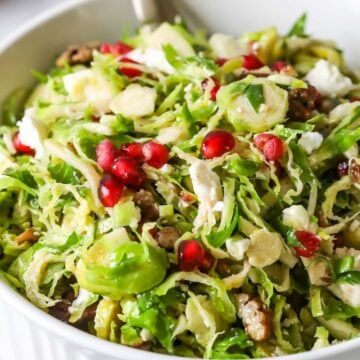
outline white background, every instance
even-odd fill
[[[47,8],[64,1],[65,0],[0,0],[0,38],[5,36],[20,25],[29,20],[35,15]]]

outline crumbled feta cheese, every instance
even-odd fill
[[[25,111],[24,116],[18,125],[19,127],[19,138],[22,144],[26,145],[35,150],[36,154],[35,157],[40,160],[44,155],[45,151],[43,143],[46,138],[47,138],[48,130],[47,126],[40,120],[35,117],[35,108],[30,108]]]
[[[68,99],[71,101],[88,103],[98,111],[103,112],[107,110],[110,102],[114,97],[114,90],[110,83],[97,71],[93,69],[84,69],[71,74],[64,76],[63,81],[65,89],[68,94]]]
[[[297,230],[305,230],[309,227],[310,221],[310,219],[307,210],[301,205],[293,205],[283,210],[283,223],[287,226],[293,228]]]
[[[131,84],[114,99],[111,102],[109,106],[111,110],[116,114],[121,114],[126,117],[141,117],[153,113],[155,109],[155,103],[157,96],[156,90],[152,88],[143,86],[136,84]]]
[[[197,160],[189,167],[189,174],[193,185],[194,191],[199,201],[199,207],[197,216],[194,221],[195,228],[197,229],[207,222],[212,227],[216,222],[215,214],[213,209],[217,202],[222,201],[222,189],[219,176],[209,168],[205,161]]]
[[[239,261],[243,260],[246,252],[250,244],[250,240],[248,239],[232,238],[225,240],[226,249],[228,253],[229,253],[231,257]]]
[[[209,44],[215,55],[219,58],[228,58],[228,59],[240,56],[244,52],[240,43],[235,37],[219,33],[215,33],[217,34],[213,34],[209,40]]]
[[[333,64],[326,60],[321,59],[317,62],[312,70],[306,75],[305,79],[312,85],[316,87],[319,92],[323,95],[328,96],[344,96],[352,89],[353,85],[351,79],[343,75],[339,70],[337,66]]]
[[[143,49],[136,49],[126,54],[126,58],[132,59],[133,60],[145,65],[148,67],[157,69],[165,73],[170,74],[174,73],[174,69],[168,62],[162,49],[152,48],[147,48]]]
[[[311,154],[312,152],[320,147],[323,141],[323,137],[320,133],[316,132],[305,132],[301,137],[298,142],[299,146],[308,154]]]

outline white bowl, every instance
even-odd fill
[[[119,37],[123,24],[131,28],[137,25],[130,0],[71,0],[35,18],[0,43],[0,104],[9,93],[16,88],[31,85],[32,81],[30,69],[46,70],[54,60],[54,56],[71,43],[99,40],[115,41]],[[184,15],[199,19],[211,31],[221,31],[235,34],[272,25],[276,25],[284,33],[296,18],[306,10],[309,15],[309,32],[319,37],[334,39],[346,53],[346,57],[351,65],[360,67],[360,48],[357,42],[359,31],[357,25],[360,18],[360,4],[355,0],[293,0],[290,4],[289,0],[177,0],[176,4]],[[173,360],[184,358],[173,357],[142,351],[104,341],[64,324],[35,307],[0,280],[0,359],[13,360],[82,360],[86,359],[119,360],[162,359]],[[282,360],[296,360],[330,359],[355,360],[360,352],[360,339],[356,339],[324,349],[278,358]]]

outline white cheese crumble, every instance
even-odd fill
[[[323,141],[323,137],[320,133],[316,132],[305,132],[301,137],[298,142],[298,144],[307,154],[311,154],[313,151],[318,149],[321,145]]]
[[[148,67],[157,69],[165,73],[170,74],[174,73],[174,69],[168,62],[162,49],[152,48],[146,48],[144,49],[136,49],[126,54],[126,58],[129,58],[142,64]]]
[[[301,205],[293,205],[283,210],[283,223],[287,226],[293,228],[297,230],[305,230],[309,227],[310,221],[310,219],[307,210]]]
[[[71,101],[88,103],[96,110],[100,112],[106,111],[110,102],[114,97],[114,90],[110,83],[97,71],[93,69],[84,69],[71,74],[64,76],[63,81],[65,89],[68,94],[68,99]]]
[[[155,103],[157,96],[156,90],[152,88],[143,86],[136,84],[131,84],[117,96],[111,102],[109,106],[111,110],[116,114],[121,114],[126,117],[141,117],[153,113],[155,109]]]
[[[199,201],[199,207],[197,216],[194,221],[195,230],[197,229],[207,222],[211,226],[215,225],[216,220],[213,208],[218,202],[222,201],[222,189],[219,176],[208,167],[205,161],[197,160],[189,167],[189,174],[193,185],[194,191]]]
[[[19,138],[22,144],[26,145],[35,150],[36,153],[35,156],[37,159],[41,159],[45,153],[45,149],[43,143],[46,138],[47,138],[48,130],[47,126],[40,120],[36,118],[35,113],[35,108],[30,108],[25,111],[24,118],[18,123],[19,129]]]
[[[352,82],[350,78],[343,75],[339,70],[337,66],[333,64],[326,60],[321,59],[316,63],[314,68],[306,75],[305,79],[312,85],[316,87],[319,92],[323,95],[328,96],[344,96],[351,90],[353,86]]]

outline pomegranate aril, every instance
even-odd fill
[[[289,65],[285,62],[280,60],[278,61],[277,61],[273,64],[271,65],[271,69],[276,72],[281,72],[282,70],[288,66]]]
[[[170,155],[169,156],[169,151],[165,146],[154,141],[151,141],[143,145],[143,152],[145,159],[145,163],[153,167],[158,169],[160,168],[168,162]]]
[[[269,161],[274,161],[278,160],[283,156],[284,150],[284,146],[282,140],[278,137],[274,135],[263,133],[265,134],[260,134],[255,137],[254,141],[254,145],[264,154],[265,158]]]
[[[131,188],[140,189],[146,179],[146,176],[141,167],[135,160],[127,157],[118,157],[115,161],[112,167],[112,174],[116,176],[121,182],[123,184]]]
[[[250,55],[244,55],[243,58],[243,68],[244,68],[248,70],[255,70],[260,68],[264,66],[265,65],[261,62],[257,56],[253,54],[248,54]]]
[[[207,159],[211,159],[217,157],[219,157],[230,151],[234,149],[235,145],[235,139],[233,135],[229,132],[224,130],[215,130],[208,133],[205,137],[202,143],[201,150],[202,156]]]
[[[216,101],[216,97],[219,90],[221,86],[218,80],[217,79],[212,77],[213,86],[212,87],[210,90],[210,98],[212,101]],[[205,79],[201,82],[201,86],[204,91],[207,90],[207,89],[209,85],[209,79]]]
[[[349,166],[348,161],[341,161],[337,166],[337,174],[340,179],[342,177],[348,175],[349,171]]]
[[[207,272],[211,269],[214,264],[215,260],[211,253],[207,252],[206,251],[205,255],[202,260],[199,266],[199,270],[206,273]]]
[[[126,143],[121,146],[121,148],[124,154],[129,157],[139,162],[143,162],[145,158],[144,157],[143,148],[143,144],[139,143]]]
[[[298,254],[299,255],[303,257],[310,257],[320,248],[320,244],[321,240],[318,236],[311,232],[307,231],[294,231],[295,235],[304,247],[294,247],[295,250]]]
[[[193,271],[198,268],[201,264],[204,257],[206,253],[204,248],[201,243],[195,240],[185,240],[180,243],[178,250],[178,265],[181,271]]]
[[[113,164],[115,160],[120,154],[120,150],[116,148],[110,140],[106,139],[105,138],[96,148],[97,162],[102,169],[106,172],[111,172],[111,169]]]
[[[16,132],[12,139],[13,143],[13,145],[17,153],[20,153],[25,155],[34,156],[35,154],[35,150],[30,147],[22,143],[20,139],[19,132]]]
[[[130,78],[138,77],[142,75],[144,73],[140,70],[132,67],[129,67],[125,65],[121,65],[118,69],[122,72],[121,73]],[[140,64],[140,63],[131,59],[124,57],[126,58],[121,58],[121,62],[124,63],[136,64]]]
[[[126,54],[134,49],[132,47],[121,42],[118,42],[114,44],[110,44],[106,43],[102,44],[100,48],[100,52],[106,54],[110,54],[117,55],[117,56]]]
[[[112,207],[116,205],[120,199],[122,195],[123,191],[123,185],[113,176],[109,174],[107,174],[101,179],[99,187],[99,192],[98,190],[100,200],[105,207]]]

